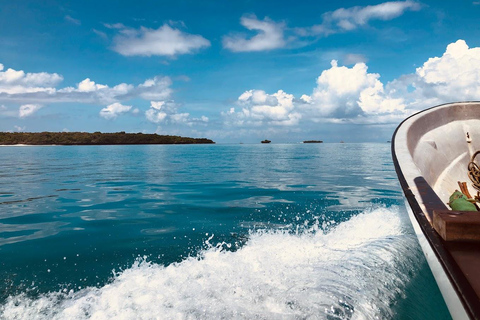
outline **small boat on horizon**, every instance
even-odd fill
[[[261,143],[266,144],[271,143],[271,141],[266,139],[266,140],[261,141]]]
[[[460,102],[436,106],[413,115],[402,122],[395,131],[392,140],[392,157],[399,181],[404,193],[409,217],[427,261],[453,319],[480,319],[480,212],[462,211],[451,211],[447,204],[454,206],[451,197],[456,190],[461,190],[461,195],[466,195],[465,200],[472,194],[476,195],[480,187],[475,184],[475,175],[480,176],[480,168],[475,160],[476,151],[480,150],[480,102]],[[472,173],[473,168],[478,171]]]

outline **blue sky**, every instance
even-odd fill
[[[416,111],[445,102],[480,99],[480,30],[478,22],[480,1],[223,1],[45,1],[0,1],[0,131],[64,131],[141,132],[210,138],[219,143],[257,142],[266,138],[278,143],[317,139],[332,142],[388,141],[400,121]]]

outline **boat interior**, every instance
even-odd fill
[[[460,269],[476,295],[477,300],[480,305],[480,277],[478,273],[480,269],[480,212],[453,212],[448,205],[449,199],[453,192],[460,190],[458,182],[466,182],[467,190],[474,198],[477,194],[477,190],[473,187],[468,174],[468,165],[476,151],[480,150],[480,102],[464,102],[434,107],[405,120],[396,132],[394,150],[407,186],[402,185],[405,193],[410,192],[431,226],[440,237],[437,243],[444,247],[453,260],[451,269],[454,273]],[[419,222],[423,217],[418,217],[420,210],[416,213]],[[480,164],[480,154],[475,161]],[[413,205],[410,198],[409,203]]]
[[[414,121],[407,132],[407,140],[409,152],[414,162],[420,171],[424,179],[443,202],[447,203],[450,196],[454,191],[459,189],[458,181],[467,182],[468,189],[472,195],[476,194],[476,190],[471,185],[468,175],[468,164],[476,151],[480,150],[480,103],[476,109],[472,105],[467,106],[459,105],[456,109],[445,108],[433,113],[426,113]]]

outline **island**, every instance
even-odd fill
[[[178,136],[136,133],[127,133],[123,132],[108,133],[94,132],[95,133],[82,132],[0,132],[0,145],[90,145],[123,145],[146,144],[214,144],[215,142],[209,139],[203,138],[191,138]]]
[[[323,143],[323,141],[321,140],[305,140],[307,141],[303,141],[303,143]]]

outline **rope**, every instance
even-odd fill
[[[479,191],[480,191],[480,166],[476,163],[474,162],[475,158],[479,153],[480,155],[480,151],[476,151],[473,155],[468,165],[468,175],[470,179],[472,182],[473,187]]]

